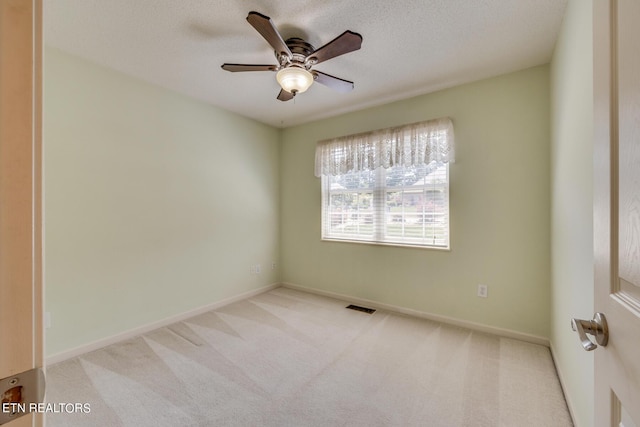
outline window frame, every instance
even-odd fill
[[[399,191],[403,192],[408,189],[415,189],[413,185],[387,186],[386,176],[391,168],[385,169],[381,166],[373,171],[360,171],[373,174],[375,180],[373,187],[359,187],[341,190],[332,190],[327,188],[333,177],[325,174],[321,178],[321,241],[356,243],[400,247],[406,247],[447,251],[451,250],[450,170],[449,162],[435,166],[433,173],[444,167],[445,184],[426,183],[418,187],[424,191],[425,197],[429,189],[437,188],[443,191],[441,195],[445,202],[444,210],[445,220],[445,239],[444,244],[430,244],[425,242],[426,237],[413,239],[409,236],[404,235],[404,224],[407,224],[405,213],[402,212],[403,236],[390,236],[387,231],[389,222],[387,217],[388,213],[387,198],[387,193]],[[360,234],[354,235],[335,234],[331,233],[332,225],[330,215],[331,196],[337,194],[362,194],[365,193],[372,193],[372,216],[373,220],[371,238]],[[424,224],[426,211],[422,211],[422,224]],[[346,215],[354,215],[354,212],[350,212]],[[360,215],[357,210],[355,215]],[[427,199],[428,202],[434,199]],[[436,179],[435,174],[432,179]]]

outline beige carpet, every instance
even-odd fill
[[[47,402],[90,403],[91,413],[51,414],[47,415],[47,426],[422,426],[515,426],[572,426],[548,348],[382,311],[370,314],[345,309],[346,302],[279,287],[263,294],[64,362],[48,367]]]

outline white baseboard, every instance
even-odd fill
[[[97,340],[87,344],[46,357],[46,365],[51,365],[107,346],[148,332],[198,315],[265,292],[280,287],[279,283],[273,284],[239,294],[207,305],[154,322],[134,328],[112,336]]]
[[[571,396],[568,392],[563,374],[559,366],[556,362],[555,350],[552,342],[550,340],[550,350],[552,358],[556,371],[565,399],[568,409],[570,415],[574,426],[578,427],[576,420],[573,403],[571,399]]]
[[[542,345],[549,347],[549,339],[545,337],[524,333],[507,329],[495,327],[473,322],[407,308],[351,296],[302,286],[291,283],[283,282],[282,286],[288,288],[316,294],[355,303],[373,308],[390,311],[435,321],[460,327],[491,334],[503,337],[515,339],[535,344]]]
[[[232,303],[258,295],[281,286],[368,306],[373,308],[395,312],[435,321],[482,332],[542,345],[549,346],[550,344],[547,338],[506,329],[494,327],[477,323],[425,312],[347,295],[302,286],[291,283],[276,283],[231,297],[182,313],[154,322],[134,328],[112,336],[97,340],[87,344],[46,357],[46,365],[54,364],[107,346],[189,318],[224,306]],[[570,412],[571,406],[568,400]]]

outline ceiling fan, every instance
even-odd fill
[[[226,63],[221,66],[224,70],[232,72],[259,71],[270,71],[277,72],[276,78],[282,89],[276,98],[281,101],[287,101],[294,98],[297,94],[306,91],[314,81],[329,87],[340,92],[348,92],[354,88],[354,83],[313,69],[316,64],[347,53],[360,49],[362,41],[362,35],[351,31],[346,31],[328,43],[317,49],[301,38],[296,37],[290,38],[284,41],[270,18],[252,10],[248,15],[246,19],[274,49],[278,65],[236,64]]]

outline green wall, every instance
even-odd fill
[[[577,334],[570,329],[570,317],[589,319],[593,316],[593,193],[593,59],[592,0],[570,0],[551,64],[551,243],[552,262],[551,275],[551,325],[550,338],[557,368],[567,392],[567,399],[578,427],[593,427],[594,384],[593,373],[593,353],[585,352],[579,343]]]
[[[282,281],[300,286],[357,297],[484,325],[544,337],[549,335],[550,228],[549,165],[549,67],[542,66],[320,121],[285,129],[282,134],[281,171],[281,255],[283,262]],[[451,249],[446,251],[321,241],[320,179],[314,177],[314,152],[316,142],[323,139],[436,118],[450,116],[454,123],[456,142],[456,163],[450,167]],[[478,283],[489,285],[489,298],[476,297]]]
[[[551,187],[555,192],[555,228],[563,206],[558,205],[563,180],[571,180],[560,166],[555,175],[550,172],[550,158],[557,167],[562,146],[555,126],[554,157],[550,150],[550,92],[557,108],[570,95],[551,90],[549,66],[537,67],[287,129],[278,130],[47,47],[45,54],[45,262],[46,310],[52,314],[52,327],[47,330],[47,352],[50,356],[280,281],[310,288],[362,298],[468,322],[546,338],[565,323],[557,313],[550,327],[551,237]],[[313,176],[315,142],[323,139],[444,116],[452,117],[455,126],[457,161],[451,167],[451,251],[320,241],[320,181]],[[558,72],[562,47],[557,48],[551,82],[558,86],[569,71]],[[489,298],[477,298],[477,284],[489,285]],[[555,263],[568,263],[559,256],[561,240],[554,239]],[[250,275],[250,265],[262,264],[262,275]],[[563,70],[570,70],[574,60],[567,56]],[[555,268],[555,284],[561,280]]]
[[[271,262],[279,263],[279,145],[281,131],[47,47],[45,52],[44,87],[45,275],[46,311],[51,313],[52,327],[46,331],[46,355],[50,356],[279,281],[278,269],[271,270]],[[262,275],[250,275],[250,265],[262,264]]]

